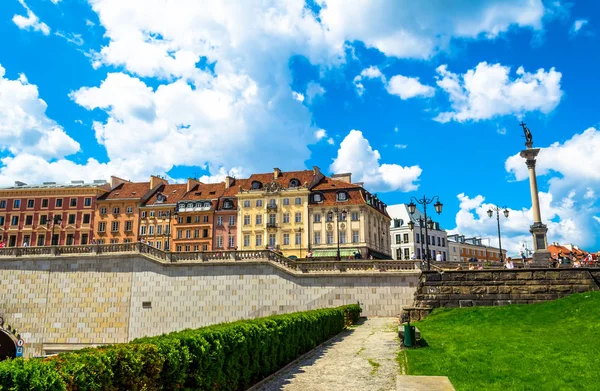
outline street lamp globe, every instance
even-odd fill
[[[490,208],[487,212],[488,216],[491,218],[493,214],[493,212]]]
[[[410,221],[407,223],[410,230],[412,231],[414,229],[415,223],[415,222],[411,220],[412,221]]]
[[[443,204],[438,200],[434,205],[434,207],[437,213],[440,214],[441,214],[443,206]]]
[[[509,210],[507,209],[505,209],[504,212],[503,211],[505,217],[508,218],[509,216]]]
[[[427,223],[429,229],[433,230],[434,226],[434,224],[433,220],[429,219]]]
[[[416,207],[415,203],[411,201],[408,205],[409,212],[411,215],[415,213],[416,209]]]

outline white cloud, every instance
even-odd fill
[[[300,102],[303,102],[305,98],[303,94],[293,91],[292,92],[292,97],[296,100]]]
[[[453,120],[459,122],[484,120],[504,115],[514,115],[518,116],[531,111],[539,111],[546,114],[553,110],[559,103],[563,94],[560,84],[562,74],[553,68],[548,71],[540,69],[535,73],[525,72],[524,67],[519,67],[516,72],[516,77],[512,78],[510,74],[510,67],[482,62],[473,69],[468,70],[463,76],[450,72],[445,64],[436,68],[439,75],[437,83],[449,96],[452,111],[440,113],[435,119],[440,122],[448,122]]]
[[[397,95],[403,100],[409,99],[415,97],[432,97],[435,93],[435,88],[421,84],[418,78],[407,77],[402,75],[395,75],[388,81],[377,66],[371,66],[361,71],[361,74],[356,76],[353,81],[355,85],[358,94],[363,95],[365,88],[363,82],[362,84],[363,79],[379,79],[384,85],[388,93],[393,95]]]
[[[30,153],[49,159],[63,157],[79,151],[79,144],[65,133],[64,129],[55,122],[47,117],[45,113],[47,105],[39,96],[37,86],[29,83],[25,75],[21,74],[18,79],[12,80],[5,76],[5,70],[0,64],[0,150],[8,150],[11,154]]]
[[[596,222],[600,223],[600,217],[598,216],[593,216],[593,218]]]
[[[326,90],[318,83],[313,82],[311,81],[308,85],[307,87],[306,94],[307,101],[309,104],[312,103],[314,99],[325,94]]]
[[[327,135],[325,129],[317,129],[314,134],[316,139],[319,140],[320,140],[326,137]]]
[[[579,32],[587,23],[588,25],[588,20],[584,19],[577,19],[579,20],[575,20],[571,28],[571,32],[575,34]]]
[[[394,126],[394,132],[398,132],[399,130],[400,129],[396,126],[395,128]]]
[[[351,130],[344,140],[341,143],[336,157],[330,167],[330,171],[334,173],[349,172],[353,174],[354,181],[364,183],[366,187],[375,191],[412,191],[418,188],[417,182],[422,171],[419,166],[404,167],[397,164],[380,164],[381,156],[377,150],[373,150],[368,141],[359,130]]]
[[[395,144],[394,147],[398,149],[406,149],[407,147],[407,145],[405,144]]]
[[[45,35],[49,35],[50,29],[48,25],[40,21],[39,19],[31,10],[27,5],[24,0],[18,0],[21,5],[25,8],[27,14],[26,18],[25,16],[15,14],[12,19],[12,20],[20,29],[37,31],[41,32]]]
[[[62,0],[50,0],[52,3],[56,5],[57,4]]]
[[[79,46],[83,45],[84,41],[81,35],[81,34],[72,33],[68,33],[60,31],[58,31],[54,34],[60,37],[65,39],[67,42],[72,43],[78,46]]]
[[[497,126],[497,133],[503,135],[505,135],[507,132],[506,127],[503,127]]]
[[[334,145],[335,143],[334,139],[330,137],[327,141],[329,145]]]

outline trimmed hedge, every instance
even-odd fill
[[[193,330],[185,330],[160,336],[137,339],[130,343],[87,349],[43,359],[17,359],[0,362],[0,391],[27,390],[37,391],[154,390],[243,390],[284,366],[291,361],[342,331],[345,327],[357,321],[362,311],[357,304],[339,307],[287,314],[215,325]]]

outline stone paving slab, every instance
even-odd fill
[[[441,376],[406,376],[402,375],[397,377],[396,391],[416,391],[420,390],[435,391],[454,391],[455,389],[447,377]]]

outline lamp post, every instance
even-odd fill
[[[339,229],[340,215],[343,216],[343,221],[344,219],[345,221],[347,212],[336,207],[335,207],[328,212],[328,219],[329,221],[333,221],[333,214],[335,213],[336,217],[337,235],[337,260],[339,261],[341,260],[340,251],[340,233]]]
[[[499,241],[500,261],[503,262],[503,256],[501,242],[500,220],[499,214],[502,209],[504,214],[505,218],[509,218],[509,211],[506,206],[503,207],[493,206],[488,209],[487,213],[490,218],[492,218],[494,211],[496,212],[497,221],[498,237]]]
[[[420,247],[420,251],[419,256],[422,257],[424,256],[423,242],[424,238],[423,233],[423,226],[424,220],[420,217],[415,219],[415,220],[419,222],[419,229],[420,241],[419,239]],[[416,223],[412,220],[408,222],[409,229],[412,231],[414,228],[415,224]]]
[[[418,204],[423,205],[425,227],[426,245],[426,250],[427,270],[430,271],[430,260],[428,228],[429,224],[433,227],[433,221],[427,218],[427,205],[431,204],[436,201],[434,205],[435,211],[440,215],[442,211],[443,205],[440,201],[438,196],[435,196],[429,199],[424,195],[422,199],[411,197],[411,201],[408,205],[409,212],[412,216],[416,210],[416,204],[412,201],[416,201]],[[414,227],[414,222],[411,226]]]
[[[300,246],[299,253],[299,259],[301,259],[302,249],[302,234],[304,230],[302,227],[301,227],[295,230],[301,234],[299,246]]]
[[[59,226],[62,222],[62,216],[60,215],[54,215],[53,217],[52,234],[51,243],[54,245],[58,245],[59,243],[59,238],[56,242],[56,244],[54,244],[54,229],[56,224],[59,224]]]

